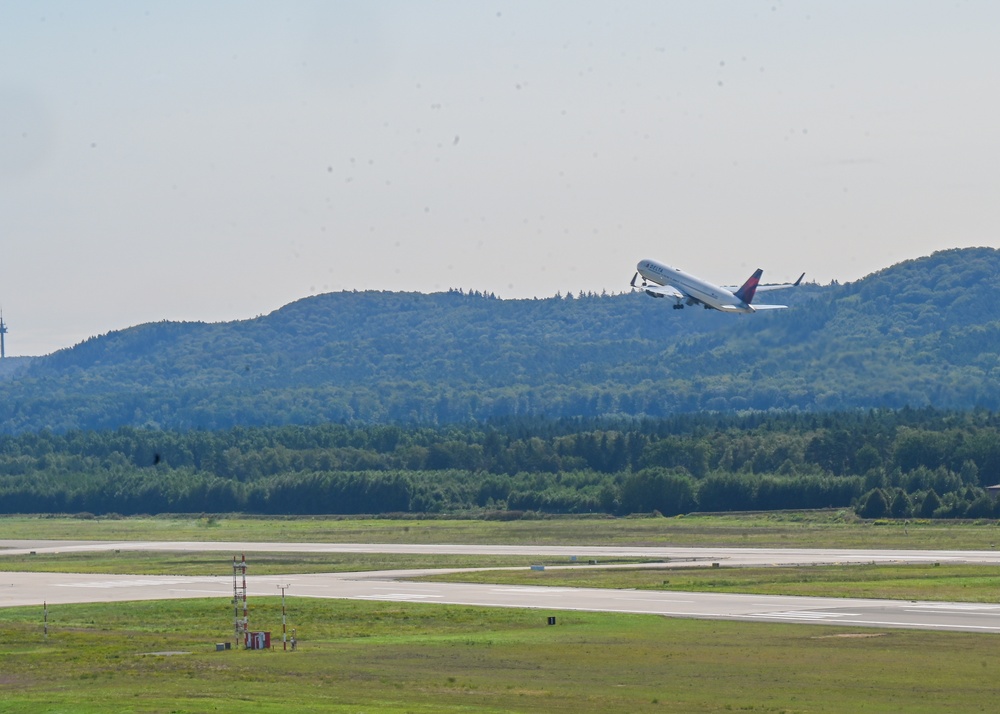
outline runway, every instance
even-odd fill
[[[659,591],[416,582],[405,578],[444,570],[420,570],[267,576],[253,576],[252,567],[246,583],[249,597],[277,596],[277,585],[289,585],[288,597],[332,598],[539,609],[556,616],[560,611],[583,611],[652,614],[671,617],[835,625],[848,627],[944,630],[1000,634],[1000,604],[770,596]],[[107,550],[142,550],[246,552],[363,552],[530,555],[667,558],[669,562],[658,567],[722,564],[733,565],[898,562],[955,562],[1000,564],[1000,557],[991,551],[877,551],[784,549],[588,547],[522,546],[230,543],[181,543],[0,541],[0,558],[5,554]],[[0,607],[53,605],[70,603],[213,597],[229,599],[233,594],[232,576],[144,576],[47,573],[0,573]]]
[[[714,562],[729,566],[804,565],[867,563],[904,563],[939,562],[1000,565],[1000,551],[849,549],[836,549],[705,547],[639,546],[490,545],[468,544],[395,544],[267,542],[191,541],[86,541],[0,540],[0,556],[54,553],[133,551],[180,552],[271,553],[368,553],[426,555],[475,555],[561,557],[566,559],[643,558],[664,560],[669,563],[709,565]]]

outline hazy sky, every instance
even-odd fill
[[[722,283],[739,283],[760,265],[767,280],[851,281],[899,261],[954,247],[1000,244],[1000,3],[895,1],[765,2],[416,1],[228,2],[65,1],[0,3],[0,305],[9,328],[8,355],[41,355],[112,330],[163,319],[215,321],[249,318],[311,294],[348,289],[439,291],[452,287],[493,292],[505,298],[626,289],[637,260],[649,256]]]

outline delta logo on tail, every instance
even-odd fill
[[[701,304],[704,308],[735,313],[752,313],[763,310],[786,309],[787,305],[751,304],[757,292],[798,287],[804,277],[804,273],[793,283],[769,285],[759,283],[763,270],[758,268],[741,287],[718,286],[678,269],[650,259],[643,259],[637,265],[637,269],[630,286],[656,298],[671,298],[674,302],[673,309],[682,309],[687,305]],[[636,281],[641,277],[641,285]]]
[[[763,270],[758,268],[755,272],[734,294],[740,300],[749,305],[755,295]]]

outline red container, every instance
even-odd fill
[[[271,645],[271,631],[246,632],[245,645],[246,649],[255,650],[261,650],[270,649]]]

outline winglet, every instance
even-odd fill
[[[793,287],[795,287],[799,286],[804,277],[805,273],[803,272],[793,285]]]
[[[734,293],[736,297],[745,303],[750,304],[754,296],[762,274],[762,269],[758,268],[752,276]]]

